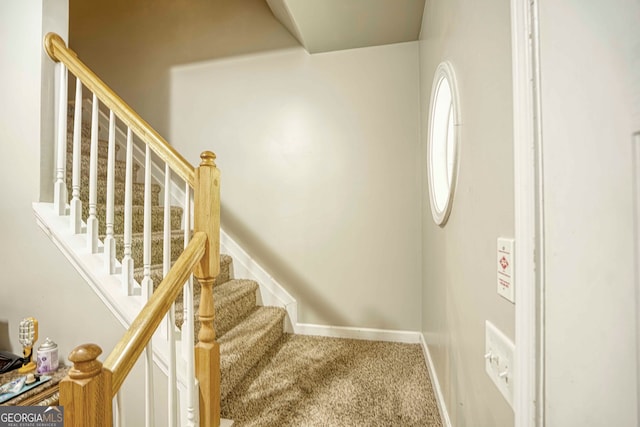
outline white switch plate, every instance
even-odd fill
[[[515,302],[515,284],[513,275],[514,267],[514,239],[502,238],[497,238],[497,262],[496,266],[497,270],[497,293],[514,304]]]
[[[514,372],[513,364],[515,348],[514,343],[508,338],[494,325],[490,321],[486,321],[485,354],[485,369],[487,373],[509,404],[513,407],[513,394]]]

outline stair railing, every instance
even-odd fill
[[[220,422],[220,349],[215,339],[213,294],[212,288],[219,269],[220,195],[219,191],[220,173],[215,164],[215,154],[208,151],[202,152],[200,166],[195,168],[84,64],[56,33],[48,33],[43,45],[51,59],[60,63],[57,147],[55,153],[54,208],[59,216],[69,215],[73,234],[82,234],[82,208],[80,179],[82,126],[82,95],[84,87],[92,93],[91,138],[87,233],[87,248],[92,255],[99,251],[99,223],[97,207],[98,120],[100,102],[109,109],[109,128],[104,249],[105,269],[108,275],[117,274],[117,266],[121,265],[122,289],[127,296],[137,293],[133,278],[134,265],[131,255],[132,216],[132,145],[134,135],[146,145],[146,157],[144,171],[144,244],[142,294],[145,305],[102,365],[97,358],[102,351],[95,343],[78,346],[69,356],[74,365],[69,374],[60,384],[60,403],[65,407],[65,426],[111,426],[113,421],[113,400],[130,370],[144,349],[146,357],[146,426],[153,426],[152,336],[165,317],[169,346],[169,425],[177,425],[176,380],[174,302],[183,286],[185,305],[182,339],[193,339],[193,296],[191,276],[193,272],[201,287],[201,300],[198,316],[201,324],[197,344],[182,346],[191,350],[185,357],[188,375],[187,398],[188,425],[192,425],[199,413],[200,426],[218,426]],[[170,245],[165,243],[163,257],[163,279],[154,293],[151,275],[151,151],[165,162],[165,187],[171,182],[171,173],[185,182],[185,249],[170,268]],[[116,119],[127,125],[127,135],[124,207],[124,255],[120,263],[115,258],[114,223],[114,136]],[[71,201],[67,193],[67,90],[68,72],[76,77],[71,185]],[[170,233],[169,197],[165,195],[164,237],[166,242]],[[191,190],[193,194],[194,212],[193,236],[189,242],[190,215],[189,208]],[[199,404],[195,406],[195,378],[199,384]]]

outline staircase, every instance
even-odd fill
[[[258,285],[255,281],[233,278],[233,261],[230,256],[221,254],[220,273],[216,279],[213,291],[215,312],[214,324],[221,355],[221,396],[222,400],[282,335],[285,312],[284,308],[257,306],[256,299]],[[152,220],[151,277],[156,288],[163,278],[163,241],[164,207],[160,205],[161,184],[153,183],[152,188]],[[138,181],[133,184],[132,200],[133,204],[132,255],[134,262],[134,277],[138,285],[143,280],[143,225],[142,216],[144,200],[144,183]],[[115,160],[115,205],[114,236],[116,243],[116,259],[122,259],[124,236],[123,219],[126,163],[121,160]],[[98,177],[97,212],[100,240],[105,236],[108,140],[98,140]],[[80,196],[83,208],[82,218],[86,223],[89,213],[89,189],[90,123],[82,123],[81,176]],[[181,228],[183,208],[171,205],[171,260],[175,261],[184,248],[184,232]],[[74,107],[72,103],[67,110],[67,184],[68,194],[72,193],[71,183],[74,113]],[[182,292],[176,301],[176,324],[179,328],[183,322],[183,299]],[[194,300],[195,314],[200,304],[200,285],[194,287]],[[134,176],[138,176],[143,165],[133,164]],[[124,150],[116,144],[116,158]],[[199,323],[196,318],[196,341],[199,328]],[[88,114],[85,107],[84,116]]]
[[[74,427],[111,425],[112,418],[121,419],[120,403],[113,408],[114,399],[135,363],[145,353],[145,417],[147,426],[154,426],[154,406],[168,407],[167,421],[169,426],[184,425],[219,425],[221,403],[284,334],[284,308],[257,305],[264,299],[255,280],[234,279],[232,257],[220,253],[220,173],[215,164],[215,153],[203,151],[199,167],[194,167],[76,57],[57,34],[49,33],[45,38],[44,49],[59,66],[54,192],[54,203],[33,203],[38,223],[126,328],[126,333],[102,363],[98,358],[103,349],[94,344],[82,344],[72,351],[68,359],[74,364],[69,375],[60,385],[60,404],[67,406],[64,424]],[[166,402],[154,402],[153,362],[167,374],[168,393]],[[75,75],[75,100],[68,103],[68,82]],[[242,268],[246,268],[245,254],[228,238],[232,251],[241,256]],[[91,101],[81,99],[86,88],[92,95]],[[181,200],[176,195],[181,183],[185,185]],[[116,138],[116,132],[126,136],[124,141]],[[262,270],[245,270],[254,276]],[[134,149],[144,154],[136,159]]]
[[[283,334],[287,308],[295,325],[295,301],[261,269],[254,265],[234,242],[222,236],[242,271],[262,282],[235,278],[233,257],[219,253],[221,244],[220,215],[220,175],[213,152],[203,151],[198,168],[191,165],[68,49],[60,37],[50,32],[45,38],[45,49],[51,58],[61,62],[53,203],[33,203],[37,221],[127,330],[103,363],[97,358],[103,350],[93,343],[79,346],[68,356],[74,367],[60,385],[60,404],[65,406],[65,425],[72,427],[111,427],[111,419],[121,420],[119,390],[138,359],[145,353],[145,426],[154,427],[155,390],[152,379],[154,362],[168,375],[167,424],[195,426],[200,418],[200,426],[219,426],[222,405],[225,417],[268,425],[282,425],[287,419],[295,425],[428,425],[436,412],[421,404],[429,381],[420,349],[349,340],[322,339]],[[68,72],[76,77],[75,101],[67,104]],[[91,101],[81,99],[85,87],[94,95]],[[411,388],[406,385],[422,376],[426,381]],[[131,153],[137,141],[140,154],[138,159]],[[259,306],[262,301],[277,302],[278,306]],[[126,140],[116,141],[117,130]],[[83,122],[83,117],[91,117],[91,124]],[[328,415],[339,415],[330,422]],[[185,193],[179,195],[181,182]]]

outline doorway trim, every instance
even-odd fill
[[[516,427],[542,427],[544,423],[544,231],[542,147],[540,127],[540,79],[538,55],[539,44],[538,21],[538,0],[511,0],[512,68],[513,88],[514,177],[515,265],[515,281],[516,285],[515,308],[515,360],[514,407]]]

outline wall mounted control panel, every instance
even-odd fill
[[[513,407],[513,396],[514,370],[513,365],[515,349],[514,343],[499,330],[490,322],[486,320],[485,359],[485,369],[487,373],[509,404]]]

